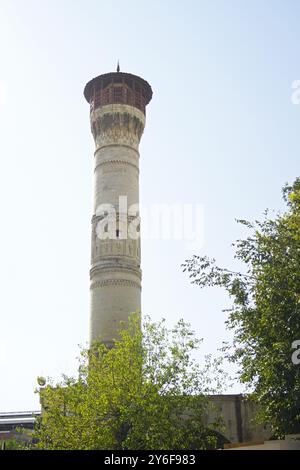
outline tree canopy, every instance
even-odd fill
[[[225,288],[233,300],[232,308],[228,310],[228,327],[234,331],[234,338],[229,355],[230,359],[239,365],[239,376],[242,382],[248,385],[252,393],[252,397],[260,403],[259,419],[270,424],[275,434],[280,436],[286,433],[300,432],[300,366],[292,362],[293,342],[300,339],[300,180],[298,177],[292,186],[286,185],[283,189],[283,197],[287,207],[285,212],[272,217],[265,211],[263,220],[252,223],[245,220],[237,220],[251,232],[249,236],[234,243],[235,257],[246,266],[244,272],[235,272],[217,266],[215,260],[204,256],[194,256],[183,264],[184,271],[188,272],[192,282],[202,287],[213,286],[221,286]]]
[[[199,348],[201,341],[196,338],[189,325],[180,320],[173,328],[168,328],[164,320],[154,323],[146,319],[141,329],[139,316],[133,315],[120,331],[120,337],[111,349],[99,342],[94,344],[92,348],[82,350],[79,360],[78,375],[74,377],[64,376],[58,384],[50,381],[40,390],[43,413],[37,424],[34,437],[38,440],[37,447],[41,449],[204,449],[217,445],[214,430],[220,423],[218,418],[208,428],[205,418],[211,405],[206,394],[211,393],[217,389],[222,382],[223,377],[219,362],[208,358],[202,369],[193,357],[193,353]]]

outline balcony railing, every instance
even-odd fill
[[[91,111],[103,106],[110,104],[124,104],[136,107],[145,114],[146,100],[141,90],[132,90],[126,86],[110,86],[103,89],[97,90],[94,94],[91,99],[90,104]]]

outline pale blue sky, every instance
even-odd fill
[[[92,212],[93,178],[93,142],[89,127],[89,108],[83,97],[83,86],[94,76],[114,70],[120,58],[121,70],[142,76],[151,84],[154,94],[147,111],[147,126],[141,145],[141,203],[202,203],[205,208],[205,243],[201,253],[216,257],[221,265],[233,267],[231,242],[244,233],[233,219],[258,217],[266,207],[282,209],[281,186],[298,176],[300,107],[291,104],[292,82],[300,79],[299,42],[300,3],[296,1],[256,0],[114,1],[89,0],[0,0],[0,166],[1,216],[0,270],[1,282],[0,309],[0,411],[38,408],[38,397],[33,393],[36,375],[56,375],[60,372],[73,370],[79,345],[88,340],[89,296],[90,223]],[[191,285],[179,266],[191,253],[183,241],[148,241],[142,244],[143,292],[143,311],[157,320],[164,315],[171,324],[183,316],[205,340],[203,350],[212,353],[228,338],[221,309],[229,305],[227,296],[219,290],[202,291]]]

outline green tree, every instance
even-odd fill
[[[120,338],[111,349],[100,343],[95,343],[91,350],[83,349],[79,359],[78,377],[73,378],[64,376],[61,382],[55,384],[51,382],[40,390],[43,409],[42,417],[38,420],[34,436],[38,441],[37,447],[41,449],[202,449],[213,447],[217,442],[213,431],[220,423],[218,419],[207,428],[204,417],[208,412],[210,405],[209,399],[203,395],[210,393],[218,387],[223,379],[220,369],[220,363],[209,358],[202,369],[191,356],[199,347],[201,341],[196,338],[189,325],[180,320],[172,329],[168,329],[164,320],[154,324],[147,320],[141,330],[139,317],[135,314],[129,318],[128,325],[120,330]]]
[[[31,449],[32,445],[32,430],[26,429],[27,428],[17,427],[19,428],[15,428],[13,432],[13,436],[6,440],[0,441],[0,450],[27,450]]]
[[[0,450],[23,450],[23,446],[20,443],[13,439],[8,439],[10,440],[2,441],[0,445]]]
[[[286,433],[300,432],[300,366],[292,362],[292,343],[300,338],[300,178],[291,186],[286,185],[283,189],[283,197],[287,207],[286,211],[271,218],[266,210],[263,221],[253,223],[243,220],[237,221],[251,231],[246,239],[239,240],[233,245],[236,251],[235,257],[246,266],[244,273],[234,272],[217,266],[213,258],[195,256],[183,264],[184,271],[188,272],[192,282],[202,287],[211,286],[221,286],[225,288],[233,300],[232,308],[228,310],[227,326],[234,331],[234,340],[231,349],[227,349],[228,357],[239,365],[239,375],[242,382],[248,385],[253,397],[260,405],[259,417],[261,421],[270,423],[276,436],[281,436]]]

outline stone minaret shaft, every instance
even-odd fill
[[[126,321],[132,312],[141,312],[141,258],[139,237],[131,236],[128,229],[131,223],[138,229],[137,218],[126,210],[126,205],[122,204],[120,209],[120,197],[127,202],[127,209],[139,203],[139,144],[145,125],[145,109],[152,96],[151,86],[139,77],[126,73],[116,72],[99,76],[89,82],[85,87],[84,94],[90,105],[91,128],[95,143],[95,173],[94,206],[92,224],[91,269],[90,273],[91,287],[90,343],[96,340],[100,340],[107,344],[112,344],[122,321]],[[106,225],[108,218],[104,204],[114,208],[117,222]]]

